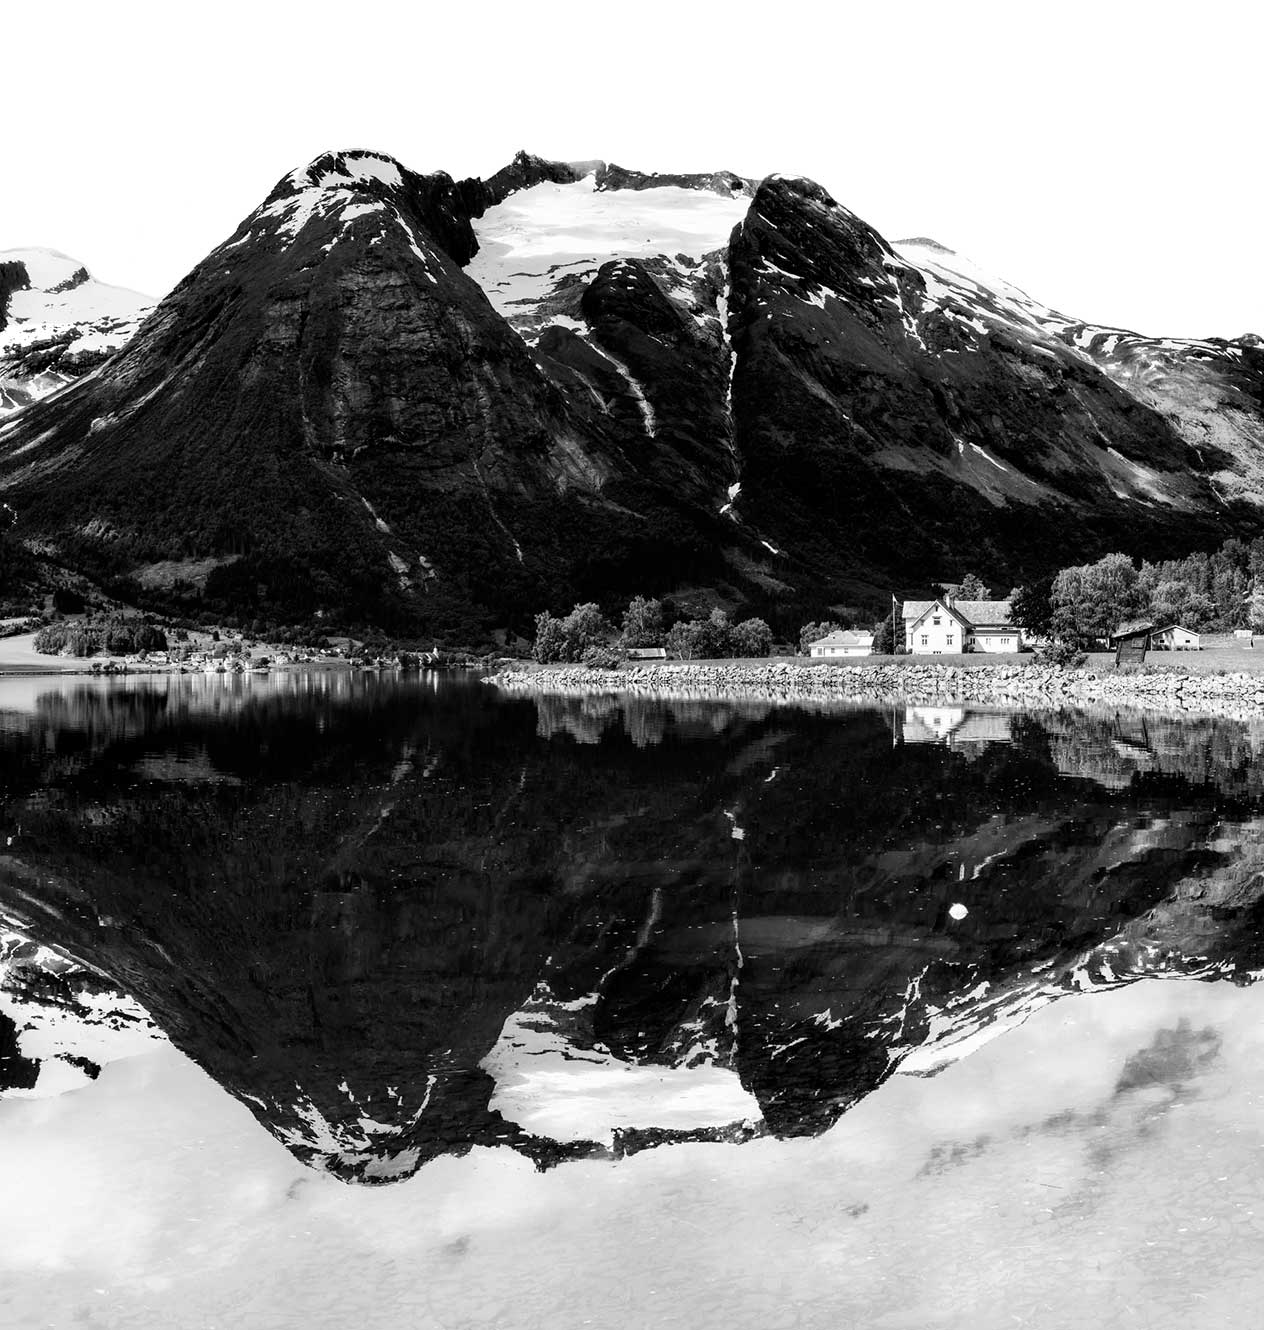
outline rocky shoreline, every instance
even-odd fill
[[[1029,663],[962,667],[936,664],[806,665],[771,661],[765,664],[683,663],[626,666],[617,670],[594,670],[579,666],[533,669],[511,666],[487,677],[486,682],[514,693],[595,694],[621,693],[668,698],[731,700],[747,699],[792,704],[891,702],[1037,706],[1112,703],[1133,707],[1192,711],[1247,718],[1264,717],[1264,676],[1244,673],[1190,674],[1175,666],[1141,671],[1060,668]]]

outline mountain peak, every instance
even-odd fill
[[[358,149],[326,152],[307,165],[292,172],[280,183],[289,185],[293,191],[314,188],[322,190],[344,189],[367,192],[381,197],[384,191],[394,192],[403,186],[404,169],[395,158],[377,152]]]

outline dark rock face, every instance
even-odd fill
[[[460,182],[459,188],[470,215],[480,218],[487,209],[500,203],[512,193],[544,182],[569,183],[580,179],[583,173],[571,164],[548,160],[520,150],[509,165],[499,170],[485,181],[478,178],[470,178]]]
[[[596,189],[601,190],[641,190],[672,186],[723,194],[738,194],[753,195],[758,182],[727,171],[675,174],[646,173],[621,167],[611,162],[596,171]]]
[[[0,331],[6,327],[9,299],[14,291],[26,289],[30,283],[25,265],[19,262],[2,262],[0,266]]]
[[[772,176],[757,186],[727,172],[661,177],[600,165],[590,197],[634,191],[670,231],[688,192],[751,199],[726,248],[566,262],[533,273],[530,297],[516,299],[514,263],[498,269],[497,309],[464,269],[479,250],[476,221],[541,184],[575,184],[580,168],[523,154],[486,182],[417,175],[377,153],[329,153],[281,180],[263,204],[162,302],[132,342],[80,387],[20,416],[0,436],[0,488],[20,515],[18,535],[89,575],[131,577],[155,561],[223,559],[197,604],[223,614],[364,623],[469,642],[499,625],[523,629],[542,606],[702,586],[792,620],[797,605],[874,601],[968,563],[1005,585],[1117,548],[1165,556],[1264,528],[1264,353],[1255,339],[1177,344],[1087,325],[951,271],[952,253],[923,238],[894,247],[810,180]],[[29,349],[60,374],[66,344]]]
[[[24,524],[80,566],[121,571],[168,557],[239,556],[208,583],[207,596],[241,609],[301,616],[322,608],[340,619],[469,632],[470,616],[526,612],[563,588],[587,589],[585,565],[604,556],[615,566],[650,546],[657,571],[697,546],[699,520],[645,462],[616,467],[620,439],[588,392],[569,402],[461,269],[477,245],[458,189],[446,175],[420,177],[372,153],[331,154],[284,178],[255,213],[164,300],[132,343],[84,388],[26,414],[5,440],[5,487]],[[624,482],[618,498],[605,494],[610,481]]]
[[[1066,549],[1099,551],[1114,543],[1156,552],[1195,540],[1211,542],[1229,526],[1256,527],[1259,510],[1226,507],[1208,476],[1224,458],[1201,457],[1157,410],[1146,406],[1052,337],[1035,346],[998,324],[979,331],[949,302],[930,299],[926,277],[810,180],[774,177],[763,182],[731,243],[730,331],[736,358],[732,405],[743,478],[742,513],[829,578],[833,569],[844,579],[917,578],[928,568],[954,566],[964,549],[1016,579],[1059,564]]]

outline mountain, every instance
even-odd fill
[[[80,262],[52,249],[15,249],[0,252],[0,418],[82,377],[127,343],[153,301],[140,293],[97,281]]]
[[[80,386],[25,411],[0,431],[0,488],[28,544],[74,568],[195,607],[253,617],[358,622],[472,639],[498,626],[525,628],[534,609],[646,592],[701,596],[765,610],[881,599],[889,586],[921,584],[968,564],[1002,585],[1117,548],[1164,556],[1264,529],[1264,345],[1254,336],[1231,341],[1150,339],[1065,318],[925,238],[892,245],[811,180],[776,175],[758,183],[727,171],[659,177],[604,163],[555,163],[523,153],[486,181],[417,174],[379,153],[331,153],[292,173],[155,309],[128,345]]]

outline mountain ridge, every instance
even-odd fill
[[[789,617],[803,606],[877,600],[890,584],[919,584],[964,560],[1010,582],[1050,570],[1072,545],[1083,558],[1117,547],[1124,529],[1138,553],[1165,554],[1264,529],[1264,351],[1255,339],[1148,339],[1061,316],[924,237],[893,245],[806,177],[773,175],[757,183],[727,172],[655,176],[599,162],[568,164],[521,153],[486,181],[417,174],[381,152],[328,152],[290,173],[155,309],[129,344],[81,383],[0,428],[0,485],[27,543],[91,575],[133,579],[154,561],[221,562],[172,602],[240,615],[368,623],[403,631],[478,636],[497,625],[524,628],[534,608],[643,592],[703,595]]]

